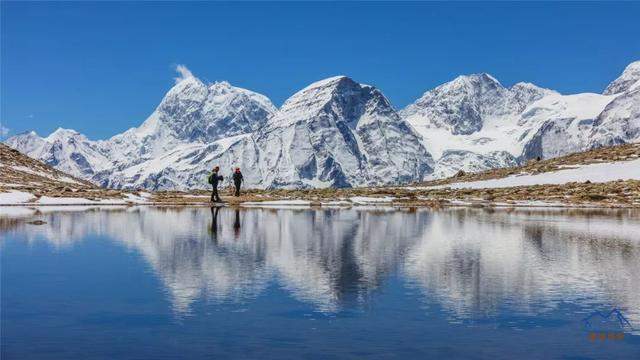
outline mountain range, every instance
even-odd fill
[[[6,144],[55,168],[106,187],[121,188],[144,188],[152,190],[182,190],[205,187],[207,174],[214,165],[219,165],[225,174],[235,167],[242,167],[246,186],[257,188],[310,188],[366,186],[402,184],[450,176],[461,170],[471,172],[520,164],[534,158],[550,158],[599,147],[640,141],[640,60],[630,64],[601,94],[589,93],[566,95],[523,82],[507,87],[486,73],[460,76],[429,91],[404,109],[397,111],[378,88],[356,82],[347,76],[337,76],[313,83],[292,96],[278,109],[263,95],[222,82],[205,84],[184,68],[180,69],[182,75],[153,112],[141,125],[105,140],[92,140],[73,130],[59,129],[45,138],[33,132],[20,134],[5,140]]]

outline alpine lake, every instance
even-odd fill
[[[339,209],[318,208],[90,207],[0,207],[1,301],[1,359],[221,359],[232,358],[265,359],[420,358],[525,359],[640,358],[640,211],[628,209],[596,210],[534,208],[526,209],[455,208],[437,209],[397,209],[378,207]]]

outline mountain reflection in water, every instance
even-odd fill
[[[556,308],[559,302],[571,302],[587,307],[591,304],[606,303],[625,309],[625,315],[636,329],[640,327],[640,219],[636,210],[600,211],[447,209],[443,210],[368,210],[346,209],[318,210],[202,208],[140,208],[125,209],[49,210],[11,210],[20,221],[3,219],[0,224],[3,233],[25,233],[28,241],[47,241],[57,248],[71,247],[89,235],[104,235],[143,255],[168,292],[175,316],[189,316],[194,301],[225,302],[251,301],[274,282],[296,299],[311,304],[319,312],[334,313],[343,309],[364,306],[391,274],[398,274],[407,285],[440,304],[453,321],[494,313],[505,307],[524,314],[536,314]],[[47,223],[39,226],[28,225],[27,220],[43,219]]]

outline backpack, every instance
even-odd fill
[[[208,183],[212,185],[214,184],[214,173],[212,172],[208,177]]]

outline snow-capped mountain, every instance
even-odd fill
[[[640,62],[635,62],[628,66],[621,76],[610,84],[604,94],[589,93],[565,95],[527,83],[518,83],[509,88],[503,86],[494,78],[487,74],[461,76],[426,93],[418,100],[404,109],[400,113],[422,137],[423,144],[436,160],[433,178],[450,176],[461,170],[474,172],[500,166],[514,165],[532,158],[549,158],[600,146],[640,141],[640,103],[637,89],[640,83]]]
[[[8,145],[73,175],[115,188],[184,189],[206,187],[205,179],[212,166],[219,165],[225,173],[238,166],[243,169],[246,186],[264,188],[286,187],[291,188],[360,186],[394,184],[449,176],[461,170],[469,172],[514,165],[535,157],[548,158],[601,146],[640,141],[640,60],[629,65],[618,79],[613,81],[602,94],[589,93],[566,95],[525,82],[506,87],[489,74],[464,75],[428,91],[414,103],[397,113],[381,92],[372,86],[360,84],[345,76],[332,77],[312,84],[291,96],[278,111],[265,96],[221,82],[206,85],[183,67],[179,68],[181,75],[151,115],[140,125],[106,140],[93,141],[74,131],[61,129],[44,138],[32,132],[14,136],[6,141]]]
[[[255,141],[262,155],[263,182],[268,187],[337,187],[403,183],[419,179],[431,171],[432,159],[421,145],[418,137],[400,117],[380,91],[373,87],[360,84],[345,76],[338,76],[314,83],[289,98],[276,115],[270,118],[265,128],[255,134]]]

